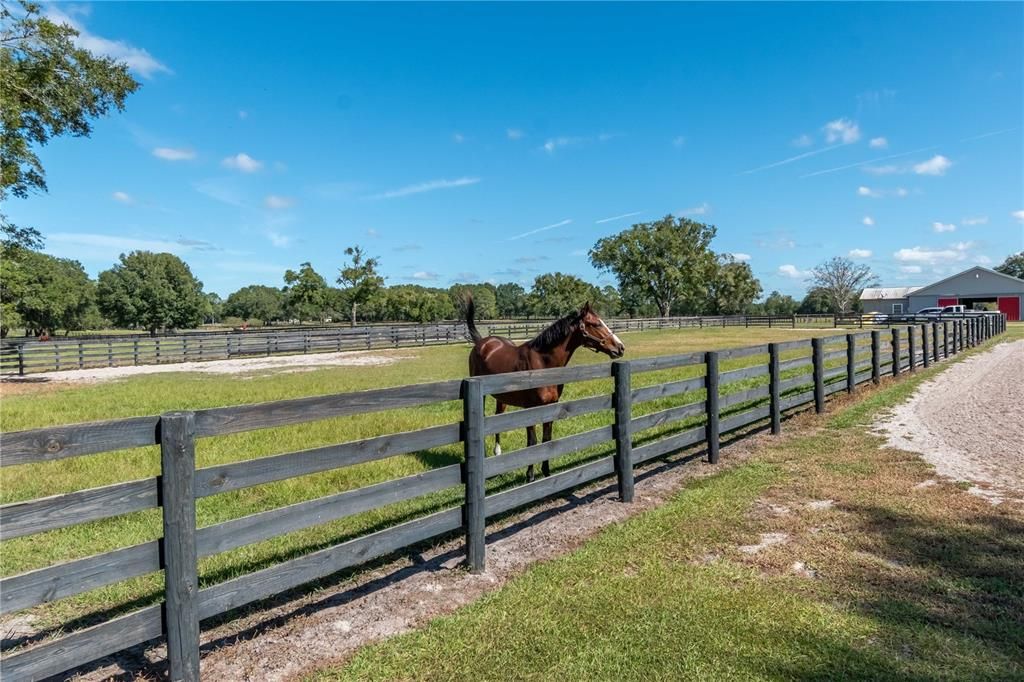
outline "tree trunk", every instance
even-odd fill
[[[351,327],[355,328],[356,324],[357,308],[358,303],[353,303],[351,310]]]

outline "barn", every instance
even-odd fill
[[[929,285],[917,287],[883,288],[867,288],[860,294],[864,311],[889,314],[914,313],[924,308],[951,305],[964,305],[969,310],[997,310],[1005,314],[1009,321],[1021,321],[1024,304],[1024,280],[980,266],[976,266]]]

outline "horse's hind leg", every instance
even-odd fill
[[[542,442],[548,442],[552,440],[552,432],[553,422],[544,422],[542,429]],[[550,476],[550,466],[548,460],[544,460],[541,465],[542,473],[545,477]]]
[[[495,440],[494,455],[499,457],[502,453],[500,442],[500,433],[495,433]],[[499,415],[503,413],[506,409],[507,405],[499,401],[498,400],[496,408],[495,415]]]
[[[526,427],[527,439],[527,447],[535,445],[537,441],[536,436],[535,426],[531,425],[531,426]],[[535,480],[534,469],[534,465],[530,464],[527,469],[526,474],[527,483],[531,483]]]

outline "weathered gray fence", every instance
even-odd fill
[[[464,322],[440,322],[427,324],[380,325],[224,333],[200,333],[155,336],[113,336],[88,338],[60,337],[45,341],[8,338],[0,346],[0,374],[11,375],[87,368],[176,363],[250,357],[348,351],[463,343],[468,338]],[[938,318],[916,318],[912,316],[837,316],[825,315],[758,316],[752,315],[618,319],[608,319],[608,325],[617,333],[652,330],[725,327],[854,327],[865,328],[951,319],[968,319],[964,316]],[[549,324],[550,320],[482,321],[478,324],[483,332],[519,339],[535,335]]]
[[[980,317],[878,330],[710,352],[700,352],[439,382],[359,392],[3,433],[0,467],[24,465],[142,446],[160,445],[162,475],[0,506],[0,539],[6,540],[158,507],[163,511],[163,538],[0,578],[0,616],[154,572],[164,571],[165,601],[54,639],[4,652],[0,668],[4,680],[31,680],[58,674],[141,643],[165,637],[172,679],[198,680],[200,621],[428,540],[462,531],[470,570],[484,570],[486,520],[590,481],[615,475],[620,497],[627,502],[633,497],[633,470],[637,465],[694,446],[703,447],[710,462],[717,462],[721,436],[768,422],[776,434],[784,412],[811,404],[823,412],[827,395],[854,391],[858,385],[939,361],[1006,330],[1003,315]],[[201,438],[458,400],[463,404],[463,421],[295,452],[196,469],[194,444]],[[251,515],[196,529],[195,499],[461,442],[464,462]],[[431,493],[461,487],[462,507],[451,507],[200,589],[197,580],[197,559]],[[612,392],[485,417],[484,397],[512,390],[612,378]],[[563,418],[609,411],[608,425],[486,458],[487,435]],[[544,479],[488,494],[487,480],[525,466],[605,444],[613,449]],[[634,379],[652,371],[696,367],[693,377],[635,387]],[[650,412],[641,404],[674,396],[685,403]]]

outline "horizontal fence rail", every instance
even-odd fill
[[[160,446],[161,475],[0,506],[1,542],[149,509],[162,509],[163,533],[161,538],[0,578],[0,614],[9,614],[162,570],[164,601],[58,637],[4,651],[0,669],[4,680],[29,680],[59,674],[133,646],[163,638],[173,679],[198,680],[200,621],[432,539],[462,533],[469,570],[485,570],[487,520],[585,483],[614,476],[620,500],[633,499],[633,469],[641,463],[700,446],[711,463],[717,461],[721,440],[760,425],[779,434],[784,413],[812,406],[823,412],[828,396],[935,364],[1005,331],[1005,315],[967,317],[747,347],[497,375],[343,394],[3,433],[1,468],[145,446]],[[462,421],[197,469],[194,450],[199,439],[333,418],[454,402],[462,403]],[[195,500],[217,494],[461,443],[463,461],[196,528]],[[196,570],[200,559],[289,533],[443,491],[459,491],[452,506],[323,548],[199,589]],[[602,413],[607,424],[501,454],[486,457],[486,437],[508,430]],[[598,381],[598,394],[487,417],[484,411],[486,396],[538,387]],[[497,479],[513,471],[563,456],[575,456],[565,469],[524,485]],[[669,379],[654,373],[676,371]]]
[[[358,327],[321,327],[239,331],[229,333],[205,332],[155,336],[119,336],[59,337],[47,341],[7,338],[0,345],[0,375],[17,375],[77,369],[177,363],[228,359],[440,345],[464,343],[468,337],[465,323],[456,321],[425,324],[369,325]],[[827,328],[850,327],[867,328],[979,318],[983,313],[963,313],[941,317],[904,315],[810,315],[766,316],[748,315],[619,319],[607,319],[608,326],[617,333],[673,329],[729,327]],[[526,320],[522,321],[480,321],[479,326],[485,333],[513,338],[527,338],[537,334],[549,324],[551,320]]]

